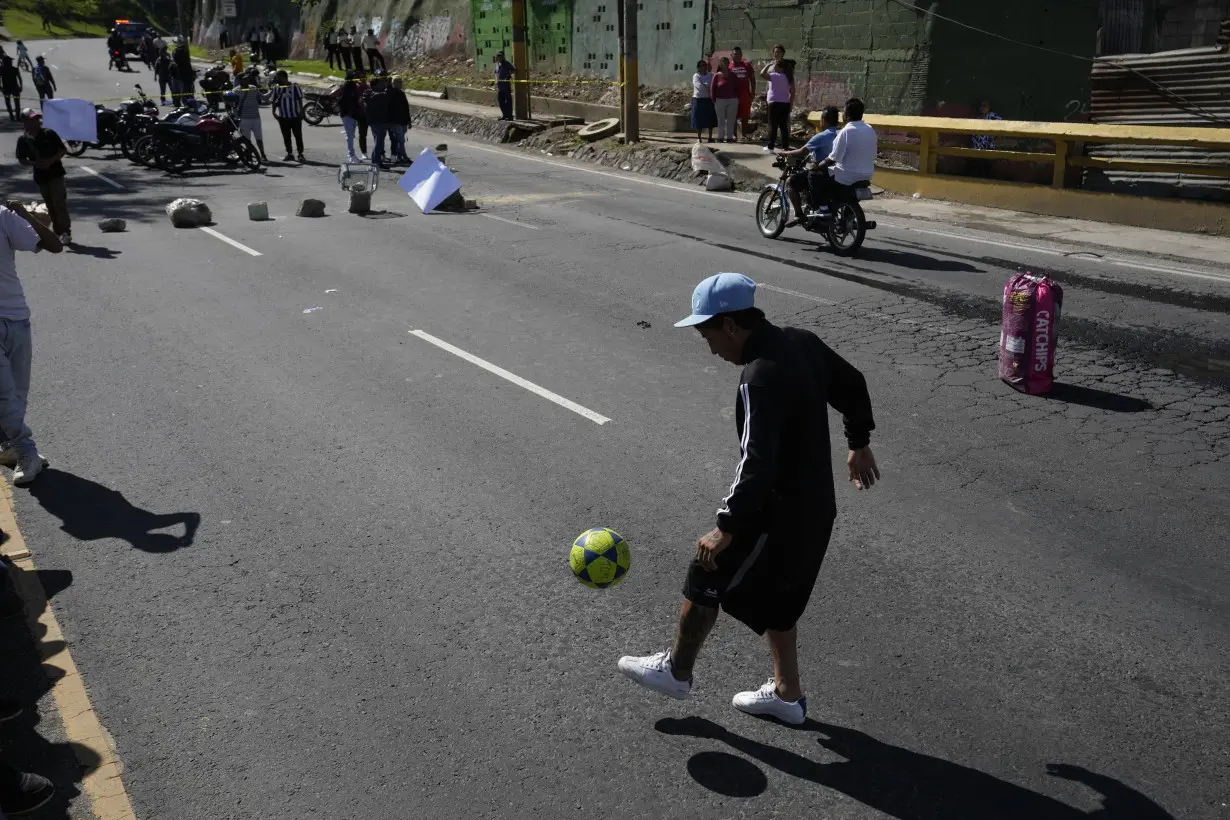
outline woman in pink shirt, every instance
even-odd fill
[[[736,124],[739,104],[739,81],[731,71],[729,58],[723,56],[719,62],[719,66],[710,83],[710,96],[714,103],[718,126],[718,142],[735,143]]]
[[[790,123],[794,86],[792,62],[785,59],[785,47],[779,44],[773,47],[773,61],[766,64],[761,70],[760,75],[768,80],[767,96],[769,131],[768,143],[764,150],[768,152],[774,152],[777,134],[780,129],[782,150],[789,150]]]

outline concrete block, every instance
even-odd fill
[[[311,198],[302,200],[295,214],[300,217],[311,218],[325,217],[325,204],[323,201]]]
[[[267,202],[250,202],[247,207],[249,219],[253,221],[265,221],[269,219],[269,212]]]
[[[100,220],[99,225],[99,229],[103,232],[122,232],[126,230],[126,220],[118,218]]]
[[[368,214],[371,210],[371,202],[372,192],[364,190],[352,190],[350,194],[348,213],[357,214]]]
[[[173,226],[179,228],[193,228],[211,224],[212,216],[210,209],[203,201],[190,198],[180,198],[173,201],[166,206],[166,211]]]

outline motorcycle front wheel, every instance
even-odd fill
[[[762,190],[756,204],[756,219],[759,231],[765,238],[774,239],[781,235],[785,228],[788,214],[788,204],[784,202],[780,188]]]
[[[861,206],[855,201],[837,203],[832,205],[832,221],[824,230],[835,255],[846,257],[853,256],[862,245],[866,234],[866,218]]]
[[[236,149],[242,162],[246,165],[249,170],[255,171],[259,171],[262,166],[261,158],[256,148],[251,142],[245,138],[237,145]]]
[[[146,167],[153,167],[155,158],[157,153],[157,144],[153,136],[148,134],[140,137],[136,140],[132,148],[132,154],[131,158],[133,162]]]
[[[88,146],[89,143],[71,140],[65,142],[66,151],[70,156],[77,157],[82,156]]]
[[[322,123],[326,116],[324,109],[317,101],[308,101],[304,107],[304,119],[309,125],[318,126]]]

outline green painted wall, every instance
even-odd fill
[[[527,4],[527,43],[531,76],[543,76],[569,73],[572,69],[572,39],[570,35],[572,24],[572,0],[530,0]],[[512,17],[510,0],[470,0],[470,6],[476,62],[480,65],[490,64],[496,52],[504,50],[509,60],[513,60],[512,45]]]
[[[705,0],[642,0],[638,4],[638,71],[640,82],[648,86],[690,85],[696,61],[704,56]],[[574,0],[572,72],[580,75],[618,79],[618,0]]]

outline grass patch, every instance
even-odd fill
[[[62,20],[53,22],[50,33],[43,29],[41,18],[37,13],[17,8],[10,7],[3,12],[3,25],[13,39],[30,40],[100,37],[106,37],[106,29],[101,25],[80,20]]]

